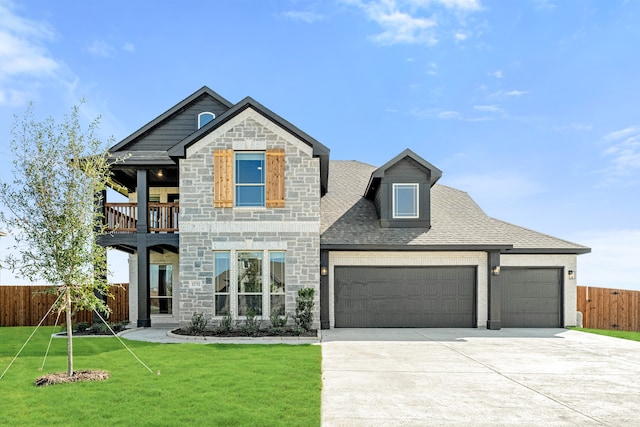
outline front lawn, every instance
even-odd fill
[[[630,331],[605,330],[600,329],[580,328],[571,328],[571,329],[584,332],[608,336],[625,339],[636,341],[640,341],[640,332]]]
[[[160,344],[123,340],[155,373],[150,373],[114,338],[74,338],[74,369],[102,369],[110,372],[111,376],[107,381],[64,384],[36,388],[34,380],[45,373],[66,371],[66,339],[54,338],[43,372],[39,371],[53,327],[46,327],[39,330],[0,382],[0,422],[3,426],[44,425],[131,425],[140,426],[213,425],[218,426],[259,425],[316,426],[320,424],[321,350],[317,345],[278,345]],[[12,328],[0,327],[0,376],[34,328],[22,327]]]

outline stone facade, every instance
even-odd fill
[[[313,157],[312,148],[251,109],[247,109],[188,148],[185,159],[180,159],[180,258],[178,319],[181,326],[188,325],[194,312],[202,312],[214,322],[220,318],[214,317],[214,251],[229,251],[233,260],[238,251],[249,250],[267,253],[271,250],[286,251],[285,291],[286,313],[294,314],[297,291],[308,286],[316,290],[315,327],[319,327],[320,189],[319,159]],[[285,149],[285,206],[281,208],[213,208],[214,180],[213,156],[216,149],[250,150]],[[264,312],[263,318],[268,320],[269,314]],[[231,293],[230,298],[237,298],[237,294]],[[232,277],[235,266],[232,262]],[[237,313],[232,313],[233,317],[238,318]]]

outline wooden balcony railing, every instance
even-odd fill
[[[105,209],[105,218],[107,231],[118,233],[131,233],[136,232],[137,220],[137,203],[105,203],[104,207]]]
[[[175,232],[179,231],[179,207],[178,203],[155,203],[149,203],[148,210],[148,215],[149,232]]]
[[[137,231],[137,225],[138,211],[136,203],[105,203],[105,219],[107,227],[107,231],[117,233],[133,233]],[[179,207],[178,203],[164,203],[150,202],[148,205],[148,232],[179,232]]]

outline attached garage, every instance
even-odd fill
[[[529,327],[546,328],[562,327],[562,268],[502,268],[500,275],[500,280],[502,296],[502,327],[508,327],[525,328]]]
[[[369,328],[384,327],[415,327],[432,328],[475,327],[476,319],[476,267],[386,266],[335,266],[334,274],[335,327]]]

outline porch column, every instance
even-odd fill
[[[497,330],[501,329],[501,293],[500,278],[499,273],[494,275],[494,268],[500,266],[500,253],[496,251],[488,252],[488,314],[487,329],[493,330]]]
[[[150,272],[149,258],[148,237],[148,169],[137,169],[137,225],[136,229],[137,245],[137,268],[138,290],[138,314],[137,327],[151,327],[150,310],[150,282],[149,278]]]

